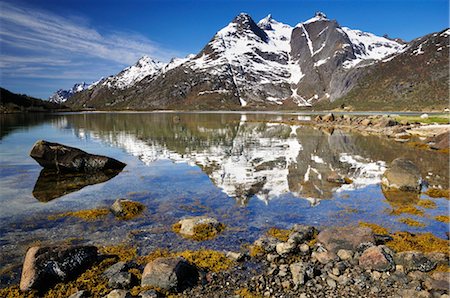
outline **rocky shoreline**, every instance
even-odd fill
[[[28,250],[23,267],[20,287],[14,286],[0,290],[1,297],[216,297],[430,297],[448,297],[450,281],[448,241],[430,235],[416,235],[398,232],[391,234],[379,227],[371,224],[350,227],[330,228],[319,231],[315,227],[295,224],[290,230],[271,229],[250,245],[244,246],[237,252],[228,252],[205,250],[177,252],[158,250],[146,256],[138,256],[135,250],[121,246],[112,247],[79,246],[33,247]]]
[[[311,124],[322,129],[337,129],[353,131],[368,135],[376,135],[385,136],[401,143],[408,143],[421,149],[430,149],[438,151],[436,152],[448,153],[449,143],[449,139],[450,125],[427,125],[418,121],[405,119],[398,121],[393,117],[376,115],[372,116],[355,116],[345,115],[337,116],[332,113],[321,116],[316,116]],[[421,119],[425,121],[430,117],[426,114],[423,114]],[[427,129],[428,126],[433,126],[431,130]]]

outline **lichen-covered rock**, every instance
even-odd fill
[[[141,214],[145,209],[145,205],[141,204],[141,203],[126,199],[121,198],[116,200],[110,208],[110,210],[117,218],[126,220],[134,218]]]
[[[80,246],[76,247],[64,246],[59,247],[33,247],[29,248],[25,257],[20,284],[20,291],[27,291],[32,289],[41,290],[45,290],[57,283],[66,281],[80,274],[89,267],[97,260],[98,252],[96,247],[92,246]]]
[[[214,218],[205,216],[199,216],[195,217],[186,218],[181,220],[173,226],[174,231],[186,237],[192,238],[196,240],[205,240],[213,238],[219,234],[226,227]]]
[[[437,264],[431,260],[425,257],[423,253],[414,251],[409,251],[405,252],[400,252],[394,255],[394,259],[395,263],[403,266],[406,273],[417,270],[424,272],[427,272],[433,270]]]
[[[393,253],[387,247],[383,246],[372,246],[365,250],[362,254],[359,259],[359,264],[362,268],[370,270],[374,270],[382,272],[392,270],[395,266],[393,258]]]
[[[336,253],[341,249],[345,249],[354,251],[362,243],[366,243],[368,242],[375,243],[374,235],[370,228],[360,227],[339,227],[337,228],[332,228],[326,229],[319,233],[317,237],[317,240],[324,245],[327,250]]]
[[[422,178],[419,170],[415,164],[411,161],[406,159],[398,158],[393,160],[390,166],[383,175],[381,182],[384,191],[394,191],[398,190],[401,191],[419,193],[421,189],[422,183]]]
[[[77,148],[72,147],[56,143],[53,143],[42,140],[35,143],[29,155],[38,162],[42,167],[56,170],[62,172],[91,172],[109,170],[122,170],[126,165],[126,164],[109,157],[91,154]]]
[[[110,288],[121,289],[129,289],[131,285],[132,280],[132,276],[130,272],[119,272],[110,276],[108,281],[108,285]]]
[[[142,276],[141,284],[143,287],[147,286],[159,288],[171,291],[182,291],[187,288],[194,286],[198,282],[199,274],[196,267],[187,262],[184,258],[178,257],[171,257],[169,258],[158,258],[147,264],[144,269]]]

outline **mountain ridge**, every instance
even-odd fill
[[[176,59],[165,65],[147,57],[146,65],[152,65],[151,70],[147,70],[140,62],[142,58],[133,66],[128,67],[115,76],[110,76],[91,88],[76,93],[67,103],[77,108],[152,110],[157,109],[191,109],[195,110],[212,109],[301,109],[330,104],[343,97],[356,86],[360,78],[364,77],[365,69],[388,57],[399,54],[408,46],[397,41],[358,30],[341,27],[337,21],[328,19],[325,14],[318,12],[314,17],[293,27],[277,21],[270,15],[262,19],[257,23],[246,13],[239,14],[226,26],[217,32],[198,54],[181,59]],[[132,69],[134,73],[128,81],[120,78]]]

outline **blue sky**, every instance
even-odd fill
[[[187,0],[183,1],[167,0],[97,0],[42,0],[38,1],[14,0],[0,0],[0,85],[14,92],[27,94],[45,99],[58,88],[70,88],[76,81],[92,82],[103,76],[114,74],[129,65],[134,64],[139,57],[145,54],[163,61],[168,61],[172,57],[180,57],[199,52],[218,30],[225,26],[240,12],[247,12],[257,21],[271,13],[276,20],[292,25],[308,19],[318,10],[325,12],[329,18],[337,20],[341,25],[381,35],[386,34],[408,40],[448,27],[449,0],[398,0],[389,1],[311,0],[307,1],[259,0]]]

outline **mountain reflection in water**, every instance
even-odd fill
[[[415,149],[380,137],[348,133],[339,130],[329,131],[322,131],[307,125],[289,125],[290,116],[251,114],[247,115],[231,114],[174,114],[170,113],[138,114],[97,114],[86,122],[85,115],[71,115],[66,117],[66,121],[58,121],[59,125],[72,128],[79,138],[95,139],[120,148],[137,157],[145,164],[164,159],[198,166],[207,174],[213,183],[229,196],[235,198],[239,204],[245,204],[253,196],[267,203],[274,198],[287,193],[306,199],[314,206],[324,199],[330,199],[335,192],[363,188],[371,184],[378,184],[388,162],[400,156],[408,158],[417,164],[424,175],[429,177],[430,184],[448,188],[448,155],[424,151],[419,155]],[[334,172],[351,179],[353,183],[346,185],[339,185],[326,180]]]

